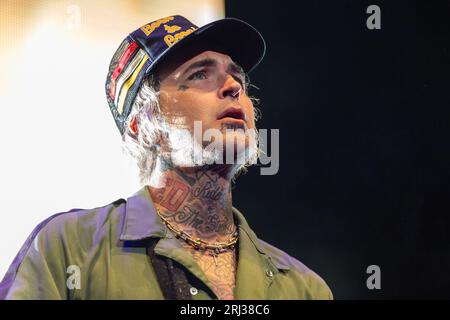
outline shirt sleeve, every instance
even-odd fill
[[[0,299],[12,300],[21,299],[46,300],[63,299],[67,299],[66,274],[65,257],[61,232],[52,220],[60,214],[56,214],[42,222],[36,227],[27,239],[17,255],[13,261],[0,285]]]
[[[308,286],[310,290],[310,299],[319,300],[333,300],[334,298],[332,292],[330,288],[324,280],[318,275],[314,272],[310,271],[308,276],[309,280],[307,280]]]
[[[334,300],[333,294],[331,290],[325,282],[323,282],[319,287],[317,291],[317,299],[322,300]]]

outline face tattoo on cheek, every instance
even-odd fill
[[[178,90],[179,91],[186,91],[189,87],[186,85],[179,85]]]

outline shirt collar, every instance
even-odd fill
[[[284,270],[290,270],[290,264],[286,256],[277,255],[273,255],[268,251],[266,246],[263,245],[261,241],[250,227],[247,222],[242,213],[237,209],[233,207],[234,216],[236,219],[240,230],[244,231],[255,247],[258,252],[268,257],[269,260],[275,265],[277,269]]]
[[[120,236],[120,240],[125,241],[135,241],[153,237],[164,238],[168,234],[168,229],[158,215],[154,206],[147,186],[145,186],[127,199],[125,216],[122,231]],[[266,248],[257,237],[253,230],[251,229],[243,215],[239,210],[233,207],[233,213],[240,231],[245,233],[258,252],[268,257],[273,264],[279,269],[284,270],[290,270],[289,263],[285,257],[271,255]]]
[[[152,237],[165,237],[167,233],[167,228],[157,214],[154,206],[147,186],[144,186],[137,192],[127,199],[125,216],[120,240],[125,241],[141,240]]]

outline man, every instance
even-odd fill
[[[113,57],[107,79],[106,92],[110,109],[123,138],[125,149],[136,159],[144,187],[133,196],[98,208],[57,214],[44,221],[34,230],[13,262],[0,287],[0,297],[8,299],[332,299],[331,291],[322,279],[293,257],[257,238],[240,212],[232,206],[231,181],[242,169],[255,162],[258,153],[255,122],[255,111],[252,101],[247,95],[247,74],[261,61],[265,50],[264,40],[253,27],[237,19],[223,19],[198,28],[182,16],[171,16],[150,23],[136,30],[125,39]]]

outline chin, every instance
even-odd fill
[[[232,133],[227,133],[224,138],[223,142],[224,150],[223,155],[224,159],[224,163],[230,163],[232,161],[233,164],[239,164],[241,165],[248,162],[252,162],[252,159],[256,157],[257,150],[257,146],[255,142],[252,138],[247,135],[243,133],[234,132]]]
[[[257,132],[255,129],[245,130],[238,128],[233,130],[227,126],[221,126],[221,129],[209,130],[203,131],[201,136],[197,136],[193,139],[196,147],[192,148],[186,142],[178,145],[183,149],[191,149],[192,156],[189,156],[189,152],[182,154],[181,159],[188,159],[192,158],[194,163],[198,165],[213,164],[228,164],[241,165],[249,163],[256,163],[258,151],[257,142]]]
[[[249,138],[245,133],[233,132],[228,132],[224,134],[223,141],[224,149],[229,148],[227,147],[232,147],[236,150],[247,148],[248,148],[249,144]]]

